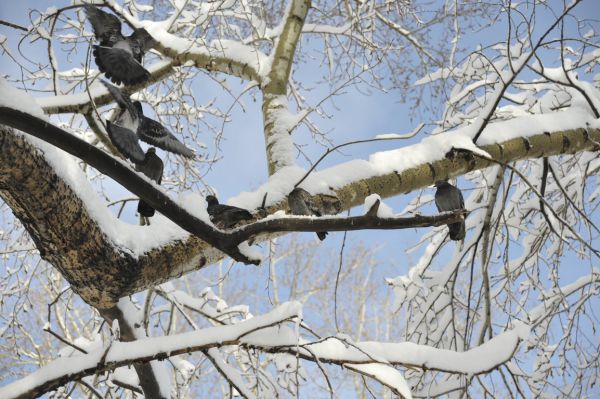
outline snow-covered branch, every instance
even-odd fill
[[[522,340],[529,336],[529,327],[520,324],[478,347],[465,352],[457,352],[408,343],[353,342],[343,337],[331,337],[312,342],[301,339],[295,331],[281,324],[301,316],[301,305],[295,301],[281,305],[265,315],[252,317],[234,324],[212,327],[191,332],[155,338],[142,338],[132,342],[112,342],[106,347],[84,354],[77,354],[56,360],[17,382],[8,385],[0,389],[3,398],[12,399],[36,396],[57,388],[68,381],[80,379],[85,376],[112,370],[133,363],[160,360],[180,354],[198,351],[210,351],[215,348],[236,345],[275,353],[288,352],[309,361],[343,365],[363,374],[373,376],[406,397],[410,397],[410,391],[399,373],[395,375],[395,380],[391,378],[393,369],[384,370],[391,365],[443,371],[448,373],[467,374],[479,374],[488,372],[509,360]],[[226,369],[232,367],[222,362],[218,365]],[[212,352],[217,363],[220,358],[217,352]],[[236,381],[240,386],[244,386],[242,382]]]
[[[288,120],[293,117],[290,113],[287,98],[289,80],[296,49],[311,2],[307,0],[290,0],[282,25],[281,33],[277,39],[272,56],[272,64],[263,89],[263,110],[264,129],[269,175],[271,175],[284,166],[294,165],[293,144],[289,128],[295,125]]]
[[[74,287],[84,287],[82,291],[77,290],[87,301],[101,307],[111,306],[118,297],[149,287],[185,272],[199,268],[218,259],[221,250],[240,260],[256,262],[242,254],[237,247],[241,242],[263,232],[341,230],[357,228],[351,226],[354,220],[337,218],[324,218],[317,220],[306,218],[271,219],[228,233],[217,230],[208,224],[206,215],[197,217],[171,199],[120,161],[93,147],[83,149],[87,144],[69,134],[32,116],[3,107],[3,122],[37,135],[47,132],[45,139],[63,148],[73,141],[72,152],[142,197],[172,221],[211,246],[178,231],[175,235],[172,228],[144,233],[154,234],[153,240],[137,249],[130,244],[140,238],[123,240],[123,233],[110,233],[112,239],[138,258],[128,258],[141,272],[125,277],[114,272],[103,274],[102,278],[78,280],[83,276],[77,267],[89,268],[90,263],[82,259],[80,264],[65,260],[63,250],[56,251],[56,245],[41,245],[45,257],[62,270]],[[493,165],[491,161],[473,157],[470,151],[484,151],[495,160],[507,163],[521,159],[596,149],[600,138],[600,131],[596,129],[567,131],[529,135],[513,121],[494,124],[488,142],[496,142],[477,149],[458,133],[429,138],[418,144],[390,152],[374,154],[369,161],[353,161],[313,174],[304,184],[316,193],[333,189],[340,200],[343,210],[360,204],[368,194],[375,192],[386,197],[428,186],[436,181]],[[290,171],[286,168],[278,173],[264,186],[255,192],[242,197],[243,205],[250,209],[260,207],[264,194],[269,192],[267,214],[288,207],[283,199],[293,187],[293,174],[304,175],[303,171],[296,168]],[[381,219],[364,217],[359,227],[384,228],[387,222],[388,228],[444,224],[457,215],[450,215],[429,218],[419,217],[410,220],[392,219],[386,222]],[[113,216],[104,216],[97,221],[105,226],[96,233],[103,237],[118,226],[104,219]],[[166,256],[181,260],[166,268],[157,266],[157,262]],[[537,118],[538,128],[546,128],[549,122],[561,127],[555,118]],[[581,123],[587,114],[582,114],[578,120],[566,123]],[[423,159],[421,147],[426,150],[430,157]],[[462,148],[470,150],[453,153],[452,148]],[[535,133],[536,125],[530,123],[530,134]],[[38,230],[30,230],[32,234],[41,238]],[[4,162],[5,165],[18,164],[20,161]],[[184,240],[183,245],[172,240]],[[29,177],[34,181],[38,175]]]
[[[58,359],[43,367],[28,376],[13,383],[0,388],[0,397],[7,399],[27,398],[39,396],[46,392],[53,390],[70,381],[79,379],[85,376],[114,369],[118,367],[139,362],[147,362],[155,359],[160,360],[180,354],[209,349],[238,343],[245,336],[259,330],[274,326],[301,316],[301,305],[296,302],[289,302],[278,307],[265,315],[253,317],[234,325],[220,326],[168,337],[160,337],[140,339],[133,342],[112,342],[109,347],[103,348],[87,354],[79,355]]]
[[[511,359],[521,341],[528,339],[530,331],[527,325],[517,322],[514,328],[502,333],[483,344],[463,352],[458,352],[430,347],[409,342],[396,343],[378,342],[354,342],[346,337],[329,337],[313,342],[302,340],[298,343],[292,330],[284,328],[274,328],[249,334],[241,340],[244,344],[274,352],[285,350],[298,355],[307,360],[318,358],[320,362],[343,365],[380,364],[419,368],[426,370],[435,370],[451,373],[471,375],[486,373]]]

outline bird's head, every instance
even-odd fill
[[[218,199],[213,195],[209,195],[207,196],[206,197],[206,201],[208,205],[209,206],[218,205],[219,203]]]
[[[434,186],[438,188],[448,186],[449,184],[447,180],[440,180],[435,182]]]
[[[151,154],[155,154],[156,152],[156,148],[154,147],[150,147],[147,151],[147,153]]]

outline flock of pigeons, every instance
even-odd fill
[[[160,123],[144,115],[142,105],[139,101],[133,101],[117,87],[106,81],[101,81],[118,105],[113,120],[106,123],[109,138],[119,152],[134,163],[138,171],[160,184],[162,179],[164,165],[153,146],[144,152],[140,145],[139,140],[173,153],[189,158],[194,158],[194,152],[180,141]],[[144,28],[137,29],[129,36],[124,36],[121,31],[121,21],[115,15],[107,13],[92,5],[85,5],[85,10],[92,27],[96,40],[100,43],[93,46],[94,59],[100,71],[115,84],[133,85],[142,83],[149,78],[150,74],[141,64],[145,52],[157,44]],[[148,224],[148,218],[154,215],[155,210],[141,199],[138,204],[138,211],[144,224]]]
[[[121,154],[135,164],[137,170],[160,185],[165,165],[152,146],[145,153],[140,145],[139,140],[187,158],[194,158],[194,152],[180,141],[160,123],[144,115],[142,105],[139,101],[133,101],[117,87],[106,81],[102,82],[118,106],[112,121],[107,121],[107,129],[110,140]],[[150,73],[143,67],[142,62],[145,53],[157,44],[144,28],[135,29],[130,36],[124,36],[121,31],[121,22],[117,16],[107,13],[92,5],[85,5],[85,11],[92,26],[95,37],[99,44],[93,46],[93,54],[99,70],[115,84],[133,85],[143,83],[150,77]],[[292,214],[312,216],[333,215],[341,212],[340,201],[336,198],[332,201],[315,201],[306,190],[296,187],[288,196],[288,204]],[[255,218],[248,210],[232,206],[220,204],[214,194],[206,197],[208,215],[217,228],[230,229],[243,222],[251,221]],[[436,182],[435,202],[439,211],[450,211],[464,208],[464,200],[459,189],[445,181]],[[460,222],[449,224],[450,238],[457,241],[465,238],[465,224],[464,219]],[[141,199],[138,204],[138,212],[142,218],[142,224],[149,224],[148,218],[154,216],[155,210]],[[317,232],[318,239],[324,240],[328,232]]]

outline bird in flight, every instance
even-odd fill
[[[187,147],[181,142],[167,129],[160,123],[143,115],[142,104],[136,101],[132,104],[137,107],[138,111],[141,116],[141,123],[137,131],[137,133],[140,139],[147,143],[158,147],[166,151],[181,155],[187,158],[194,158],[195,154],[191,149]]]
[[[144,28],[135,29],[131,35],[126,37],[121,32],[121,22],[117,16],[107,13],[92,5],[85,5],[85,10],[99,44],[93,46],[93,52],[97,66],[113,83],[129,85],[141,83],[147,80],[151,74],[141,65],[145,52],[154,47],[157,43]]]
[[[439,181],[434,184],[437,188],[435,195],[435,203],[438,211],[443,212],[464,209],[464,201],[463,196],[460,190],[446,181]],[[465,239],[465,221],[463,217],[463,220],[459,222],[448,224],[450,240],[459,241]]]
[[[138,101],[133,101],[117,87],[105,81],[101,81],[115,100],[119,106],[117,113],[117,118],[114,123],[107,122],[107,129],[111,140],[117,149],[126,157],[137,163],[142,162],[144,158],[144,153],[139,144],[138,138],[149,144],[170,152],[181,155],[187,158],[194,158],[195,154],[192,150],[179,141],[171,132],[158,122],[150,118],[146,117],[143,113],[142,104]]]
[[[107,120],[107,129],[110,140],[123,155],[135,163],[139,163],[144,161],[145,155],[139,143],[137,132],[141,124],[141,120],[138,108],[132,102],[128,96],[124,95],[120,89],[103,80],[101,81],[118,104],[118,108],[113,122]]]

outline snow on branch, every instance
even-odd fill
[[[330,225],[333,230],[342,230],[343,218],[333,218],[318,220],[301,217],[267,220],[256,226],[251,225],[228,233],[215,229],[203,221],[198,211],[186,210],[120,161],[93,147],[82,151],[81,145],[90,146],[66,132],[32,116],[7,108],[2,108],[3,124],[11,120],[15,127],[37,134],[52,131],[47,137],[59,145],[74,144],[73,152],[139,195],[174,222],[209,243],[210,247],[178,230],[158,228],[145,235],[153,236],[149,242],[134,233],[141,228],[127,227],[136,238],[128,241],[139,249],[132,253],[137,257],[136,265],[141,271],[127,277],[127,281],[104,286],[106,278],[98,280],[100,285],[91,297],[77,290],[87,302],[98,304],[109,285],[117,298],[140,290],[216,261],[220,256],[216,248],[226,251],[237,259],[251,261],[242,255],[234,244],[260,232],[261,226],[271,232],[291,230],[286,223],[295,223],[295,231],[316,231]],[[385,197],[427,186],[439,179],[457,176],[466,172],[491,166],[493,163],[460,152],[448,158],[443,154],[455,146],[478,150],[458,133],[427,138],[422,143],[397,150],[373,154],[369,161],[351,161],[311,175],[303,185],[314,193],[325,192],[334,189],[344,210],[356,205],[374,191]],[[575,109],[554,114],[527,117],[525,127],[517,125],[523,119],[491,124],[493,135],[482,137],[490,142],[500,141],[481,148],[494,158],[506,162],[527,158],[595,149],[600,138],[600,132],[596,129],[527,135],[548,128],[553,124],[558,128],[585,123],[595,124],[588,114]],[[264,194],[268,192],[268,214],[287,207],[284,199],[296,180],[305,173],[298,168],[285,168],[272,177],[268,183],[256,192],[242,195],[233,201],[249,209],[260,207]],[[180,260],[168,268],[156,267],[156,262],[165,256]],[[104,232],[115,231],[119,237],[122,223],[109,223],[112,218],[104,221],[111,226]],[[76,286],[80,286],[76,280],[80,273],[68,273],[68,279]],[[442,216],[428,221],[433,225],[449,220]],[[568,114],[576,118],[557,118],[561,114]],[[394,220],[389,223],[406,223],[407,221]],[[202,199],[196,199],[196,208],[201,204]],[[150,242],[160,243],[156,246],[147,246]],[[144,272],[149,266],[153,273]],[[380,224],[380,220],[373,220],[375,224]],[[500,140],[517,136],[507,141]],[[59,139],[59,134],[67,140]],[[116,273],[106,273],[110,277]],[[96,223],[102,223],[101,217]]]
[[[356,365],[365,364],[381,364],[420,368],[426,370],[436,370],[451,373],[471,375],[486,373],[511,359],[520,342],[529,338],[530,328],[525,323],[516,322],[513,329],[507,330],[481,345],[463,352],[458,352],[421,345],[410,342],[392,343],[370,341],[354,342],[345,337],[329,337],[313,342],[301,340],[298,344],[292,330],[288,328],[271,328],[249,334],[242,339],[242,343],[268,351],[277,352],[284,349],[307,360],[318,358],[321,362],[341,365],[352,364]]]
[[[283,26],[281,30],[281,35],[277,38],[272,55],[272,64],[263,90],[264,96],[263,108],[264,129],[269,175],[281,168],[295,163],[290,126],[295,126],[295,117],[290,114],[287,98],[287,89],[297,44],[300,38],[302,30],[310,5],[310,1],[304,0],[291,0],[283,20]]]
[[[300,231],[315,232],[323,230],[340,231],[366,229],[392,229],[443,225],[460,219],[462,212],[447,213],[436,216],[418,216],[407,218],[380,218],[375,215],[367,215],[348,218],[338,217],[322,217],[317,219],[304,217],[279,217],[254,223],[229,233],[221,231],[209,225],[206,219],[199,218],[183,208],[146,179],[130,169],[127,164],[117,159],[61,129],[26,113],[5,107],[0,107],[0,122],[33,135],[85,161],[92,166],[113,179],[146,201],[165,216],[188,232],[195,235],[239,261],[251,262],[234,249],[243,242],[261,233],[273,233],[287,231]]]
[[[57,359],[24,378],[0,388],[0,398],[9,399],[36,397],[55,389],[70,381],[77,380],[85,376],[99,373],[137,362],[146,362],[156,359],[163,359],[180,354],[209,349],[238,343],[243,337],[253,332],[289,321],[301,316],[302,305],[297,302],[289,302],[281,305],[265,315],[253,317],[234,325],[218,326],[197,331],[170,336],[147,338],[131,342],[113,342],[107,347],[86,354]]]
[[[89,93],[85,92],[79,93],[36,98],[36,101],[46,114],[75,113],[80,113],[84,114],[90,111],[92,105],[90,101],[90,95],[96,108],[113,102],[114,98],[111,96],[103,85],[98,82],[90,85]],[[147,68],[150,73],[149,79],[142,83],[125,88],[124,90],[129,94],[139,91],[163,79],[173,73],[173,67],[180,65],[174,60],[156,62]]]
[[[264,315],[250,318],[233,324],[213,327],[176,335],[141,339],[131,342],[111,342],[105,347],[83,354],[55,360],[21,380],[0,388],[0,396],[9,399],[37,396],[55,389],[69,381],[77,380],[85,376],[112,370],[128,364],[156,360],[196,351],[206,351],[224,346],[238,345],[274,353],[290,353],[310,361],[343,365],[362,374],[371,376],[406,398],[411,397],[407,384],[397,370],[389,367],[395,365],[469,375],[485,373],[508,361],[517,349],[520,341],[528,338],[530,327],[517,322],[513,329],[506,331],[480,346],[464,352],[445,350],[412,343],[354,342],[345,337],[330,337],[311,342],[299,338],[296,331],[280,324],[301,317],[301,305],[297,302],[288,302]],[[229,368],[224,362],[221,367]]]
[[[336,217],[313,219],[302,217],[271,218],[226,233],[210,226],[201,198],[196,198],[192,207],[179,204],[166,195],[151,182],[137,174],[122,162],[70,134],[31,115],[42,112],[29,104],[12,104],[8,98],[1,103],[14,108],[23,108],[25,112],[3,107],[1,111],[2,122],[38,136],[84,160],[144,199],[174,223],[151,229],[112,222],[115,218],[109,213],[96,219],[105,234],[109,234],[120,251],[124,250],[141,270],[120,283],[108,285],[119,297],[137,291],[216,261],[220,256],[218,249],[241,261],[256,262],[241,253],[237,246],[246,239],[265,232],[347,230],[352,228],[350,222],[359,222],[360,228],[393,228],[444,224],[457,215],[452,214],[429,217],[420,216],[411,220],[394,218],[388,221],[366,215],[353,220]],[[375,153],[367,160],[350,161],[310,175],[301,185],[313,194],[335,192],[341,203],[342,210],[361,204],[365,197],[372,193],[387,197],[430,185],[436,181],[493,165],[492,161],[473,156],[471,152],[491,155],[494,160],[506,163],[521,159],[596,149],[600,138],[599,124],[589,110],[574,106],[566,110],[544,115],[532,115],[489,124],[480,140],[485,146],[477,148],[462,129],[426,138],[420,143],[395,150]],[[232,200],[233,204],[250,209],[258,209],[267,193],[267,215],[287,208],[286,197],[305,172],[298,167],[287,167],[280,170],[263,186],[253,193],[244,193]],[[179,260],[169,268],[156,268],[155,263],[164,256]],[[97,305],[107,287],[98,286],[96,294],[83,299]],[[62,177],[70,180],[77,172],[76,162],[68,161],[70,173]],[[83,178],[77,178],[71,186],[76,188],[87,187]],[[80,286],[73,278],[79,273],[66,274],[73,285]],[[210,247],[189,236],[186,231],[208,243]],[[57,155],[59,159],[54,166],[65,163],[64,155]],[[78,189],[77,195],[88,202],[89,198]],[[565,130],[588,125],[591,129]],[[88,209],[103,208],[94,202]],[[98,284],[105,285],[107,279],[100,279]],[[149,266],[153,271],[149,275],[145,271]],[[15,99],[20,92],[15,90]],[[469,151],[454,151],[462,148]]]
[[[175,60],[181,65],[192,63],[198,67],[211,71],[216,71],[225,73],[245,79],[261,82],[262,78],[270,66],[269,58],[259,50],[251,46],[245,45],[240,42],[221,38],[205,45],[201,40],[183,38],[169,32],[176,22],[172,19],[181,14],[181,9],[171,17],[163,21],[141,21],[137,19],[112,0],[106,0],[113,10],[126,19],[131,26],[138,28],[145,28],[158,43],[156,47],[161,53]],[[208,14],[209,9],[203,11]]]
[[[543,296],[542,302],[537,306],[528,312],[527,316],[532,326],[538,325],[555,312],[558,307],[563,303],[567,297],[589,285],[600,287],[600,269],[594,268],[590,274],[579,278],[575,281],[562,287],[552,289]]]

